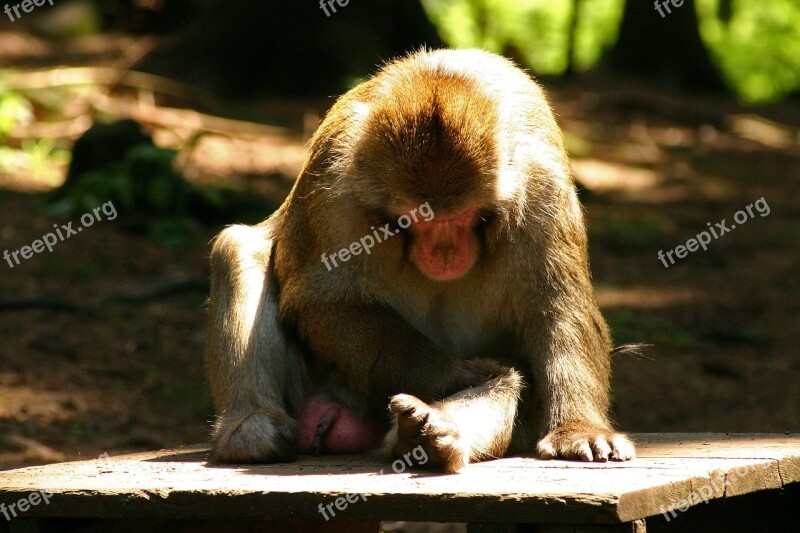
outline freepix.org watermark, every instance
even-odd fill
[[[363,251],[369,256],[373,247],[391,237],[400,233],[400,230],[392,231],[390,223],[387,223],[376,229],[375,226],[371,226],[372,234],[368,234],[335,253],[331,254],[322,254],[321,260],[329,272],[338,266],[337,259],[343,263],[347,262],[354,256],[360,255]],[[419,222],[418,214],[421,216],[423,221],[428,222],[434,218],[435,214],[428,202],[427,202],[399,217],[396,224],[402,229],[406,229],[410,226],[412,222]]]
[[[666,14],[671,14],[672,12],[670,4],[675,8],[679,8],[683,6],[685,0],[655,0],[655,10],[660,14],[662,18],[666,18]]]
[[[331,17],[331,12],[336,13],[337,12],[335,4],[337,4],[341,7],[346,7],[349,3],[350,0],[320,0],[320,7],[327,17]]]
[[[748,205],[743,209],[736,212],[733,218],[736,223],[729,226],[725,219],[712,225],[711,221],[707,223],[709,230],[705,230],[697,234],[695,237],[688,240],[685,245],[680,245],[664,253],[663,250],[659,250],[658,257],[666,269],[675,264],[676,261],[673,255],[680,259],[687,257],[688,253],[697,251],[701,247],[705,252],[709,244],[714,240],[718,239],[727,233],[751,219],[755,217],[754,208],[762,218],[770,215],[770,208],[763,196],[755,202]]]
[[[20,3],[14,4],[5,4],[4,11],[12,22],[14,22],[22,17],[26,13],[31,13],[35,7],[40,7],[46,3],[52,6],[54,5],[53,0],[24,0]],[[24,13],[20,14],[20,9]]]
[[[19,518],[19,516],[25,513],[32,508],[44,503],[44,505],[49,505],[51,499],[54,493],[41,490],[29,493],[28,495],[15,502],[8,505],[4,503],[0,503],[0,514],[9,522],[13,519]],[[105,452],[95,459],[101,461],[106,461],[110,459],[109,454]]]
[[[55,245],[63,241],[102,220],[101,213],[105,216],[105,220],[114,220],[117,216],[117,212],[113,202],[109,201],[80,216],[81,227],[73,228],[74,221],[64,225],[54,224],[52,228],[56,231],[48,233],[26,246],[14,251],[4,250],[3,257],[11,269],[21,263],[20,259],[25,260],[31,259],[34,254],[42,253],[45,249],[52,252]]]
[[[324,506],[321,502],[318,506],[318,511],[323,517],[327,521],[336,516],[336,512],[333,508],[341,512],[345,511],[350,504],[357,503],[361,498],[361,501],[367,501],[367,495],[357,493],[353,493],[338,497],[339,498]],[[419,445],[414,448],[392,463],[392,470],[396,473],[402,473],[408,468],[414,466],[421,466],[427,463],[429,458],[423,447]],[[379,475],[384,475],[384,469],[380,469]]]
[[[666,506],[660,506],[660,510],[667,523],[677,517],[679,513],[683,513],[689,510],[693,506],[701,502],[708,504],[709,500],[714,498],[716,494],[724,494],[726,484],[731,483],[739,477],[744,477],[758,470],[768,470],[776,466],[771,463],[765,463],[758,465],[745,465],[731,470],[725,475],[724,479],[710,479],[705,483],[695,489],[684,498]]]
[[[54,493],[43,491],[31,492],[27,497],[22,498],[16,502],[7,506],[3,503],[0,503],[0,512],[9,523],[14,518],[18,518],[18,513],[22,514],[26,512],[31,508],[37,506],[42,502],[46,505],[48,505],[53,494]]]

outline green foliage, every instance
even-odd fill
[[[121,161],[111,163],[106,166],[91,169],[77,176],[68,187],[64,188],[63,194],[49,209],[50,214],[81,214],[104,202],[112,201],[121,213],[144,212],[160,215],[180,215],[186,212],[187,202],[191,187],[173,167],[176,151],[159,148],[149,143],[142,143],[130,147]]]
[[[168,246],[180,246],[193,243],[201,235],[202,226],[190,213],[191,205],[199,201],[207,205],[218,206],[226,201],[215,191],[196,188],[189,184],[175,168],[174,163],[176,151],[157,147],[150,140],[129,146],[120,160],[111,160],[70,177],[60,189],[54,193],[52,200],[44,209],[47,214],[53,216],[75,216],[89,211],[98,205],[111,201],[119,213],[138,220],[157,241]]]
[[[478,47],[497,52],[512,52],[536,73],[562,74],[568,66],[569,29],[573,19],[573,4],[578,6],[578,18],[575,30],[573,64],[579,70],[586,70],[597,64],[605,52],[616,40],[625,0],[579,0],[575,2],[551,2],[547,0],[422,0],[424,7],[446,42],[455,47]],[[765,0],[761,2],[733,0],[730,13],[721,13],[721,0],[696,0],[702,36],[727,82],[742,100],[752,102],[776,100],[800,88],[800,3],[796,0]],[[682,9],[692,8],[693,2],[687,2]]]
[[[61,257],[57,254],[44,254],[39,257],[43,275],[50,279],[56,279],[76,281],[89,281],[98,275],[98,268],[94,263],[86,262],[75,262]]]
[[[179,247],[196,242],[202,231],[202,225],[196,220],[188,216],[177,217],[158,217],[152,220],[150,224],[150,235],[157,241],[165,246],[172,247]]]
[[[16,127],[27,125],[34,121],[34,104],[30,98],[21,92],[5,89],[2,82],[2,75],[0,72],[0,171],[5,171],[11,173],[27,173],[36,179],[48,182],[55,178],[60,171],[60,167],[69,162],[69,151],[58,149],[50,139],[24,139],[19,147],[12,147],[7,144],[8,137]]]
[[[573,2],[551,2],[547,0],[423,0],[424,7],[447,43],[457,47],[478,47],[501,53],[510,48],[517,50],[526,64],[536,72],[555,74],[563,72],[568,66],[568,30],[573,18]],[[604,49],[613,44],[622,11],[623,0],[582,0],[579,4],[579,19],[576,30],[574,64],[581,69],[588,68],[598,61]]]
[[[776,100],[788,93],[800,89],[800,3],[796,0],[767,0],[760,2],[748,2],[741,0],[733,0],[730,14],[720,13],[720,0],[698,0],[697,7],[701,22],[701,32],[728,82],[743,100],[751,102]]]
[[[19,93],[15,91],[5,90],[0,84],[0,141],[4,141],[17,124],[28,123],[33,120],[33,107],[29,100]]]
[[[207,417],[214,412],[213,404],[207,388],[204,383],[199,383],[191,381],[171,381],[156,385],[154,392],[154,396],[157,402],[164,406],[170,406],[179,405],[186,406],[189,412],[196,417]]]

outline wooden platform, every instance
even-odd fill
[[[455,476],[403,468],[372,457],[354,456],[305,457],[292,464],[233,466],[206,465],[204,446],[26,468],[0,473],[0,530],[28,530],[32,527],[95,527],[113,524],[139,529],[146,523],[185,523],[221,524],[253,524],[257,521],[303,520],[349,531],[383,520],[526,524],[550,524],[553,531],[584,531],[580,525],[617,525],[609,530],[644,531],[645,525],[652,530],[689,524],[698,515],[735,501],[722,516],[745,510],[745,516],[764,513],[742,496],[751,495],[776,501],[775,516],[789,508],[800,525],[800,435],[776,434],[636,434],[639,457],[630,463],[591,464],[523,458],[510,458],[473,465]],[[297,531],[311,530],[315,524],[291,522]]]

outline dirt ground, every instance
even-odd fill
[[[545,81],[566,134],[587,215],[594,279],[598,297],[618,343],[641,342],[651,344],[641,357],[623,356],[614,360],[614,416],[620,427],[633,432],[800,432],[800,106],[797,102],[746,109],[723,97],[668,93],[620,81],[585,78],[569,83]],[[0,261],[0,469],[194,443],[207,440],[212,413],[203,370],[209,241],[222,225],[210,227],[194,247],[166,249],[118,222],[105,220],[13,268]],[[287,192],[302,160],[305,136],[323,109],[319,102],[258,102],[235,103],[285,129],[210,134],[190,149],[181,143],[188,133],[151,123],[157,142],[182,149],[181,169],[193,181],[233,183],[278,202]],[[36,181],[24,170],[0,172],[0,250],[16,250],[47,233],[58,220],[41,215],[42,195],[60,180]],[[57,49],[22,33],[0,32],[1,66],[95,65],[103,55],[132,45],[121,38]],[[724,219],[732,230],[666,268],[657,258]],[[92,98],[128,117],[142,110],[142,96],[116,90]],[[86,116],[77,111],[69,122],[79,130]],[[60,139],[68,144],[75,134],[68,132]]]

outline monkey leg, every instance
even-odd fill
[[[296,421],[286,412],[297,412],[302,404],[304,391],[303,377],[305,373],[301,357],[288,340],[278,323],[277,286],[272,274],[272,242],[267,228],[263,226],[232,226],[223,231],[214,242],[211,255],[211,289],[206,357],[213,399],[218,417],[214,429],[210,459],[215,462],[278,462],[292,459],[295,454]]]
[[[397,457],[407,456],[414,448],[421,447],[427,456],[424,466],[455,473],[469,463],[503,456],[510,444],[521,390],[524,386],[522,375],[513,369],[503,368],[491,379],[485,383],[456,393],[440,401],[428,404],[413,396],[405,394],[396,395],[391,398],[390,407],[396,418],[395,426],[386,436],[384,449]]]

